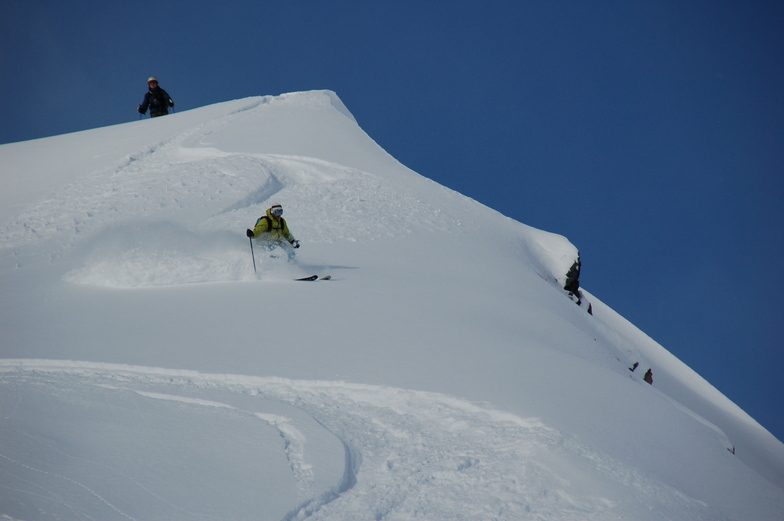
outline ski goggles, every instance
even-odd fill
[[[272,215],[279,216],[281,216],[283,213],[283,209],[281,208],[276,208],[271,210]]]

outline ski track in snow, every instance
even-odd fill
[[[467,519],[606,519],[617,503],[611,499],[586,494],[581,484],[574,489],[559,477],[558,463],[563,457],[577,458],[609,478],[650,497],[651,501],[679,498],[678,512],[703,512],[704,504],[682,496],[677,492],[603,456],[591,452],[537,420],[525,418],[441,394],[370,385],[323,381],[298,381],[280,378],[243,376],[87,362],[0,359],[0,383],[31,382],[46,386],[48,382],[66,386],[89,385],[131,392],[156,400],[180,401],[192,405],[224,409],[233,407],[224,403],[181,396],[176,391],[185,387],[226,391],[283,402],[303,410],[344,444],[345,466],[343,477],[328,492],[312,496],[290,511],[284,519]],[[287,458],[300,490],[314,493],[305,436],[283,416],[241,410],[249,418],[259,419],[277,428],[284,441]],[[130,517],[81,483],[72,481],[125,517]],[[171,392],[151,392],[137,389],[141,386],[166,386]],[[9,456],[0,454],[1,459],[13,461]]]
[[[67,477],[51,472],[46,471],[38,468],[32,467],[0,453],[0,459],[4,460],[13,465],[26,469],[35,473],[46,475],[72,484],[82,489],[118,514],[127,519],[134,520],[134,518],[128,515],[95,491],[82,483]]]
[[[96,217],[109,214],[125,215],[130,212],[143,218],[152,216],[159,219],[173,218],[183,207],[180,201],[186,199],[191,203],[200,200],[205,201],[195,212],[201,211],[221,195],[209,192],[219,177],[219,185],[239,198],[253,191],[242,178],[235,175],[237,168],[261,169],[247,156],[243,156],[237,165],[231,155],[210,149],[192,149],[188,155],[187,143],[195,143],[216,130],[242,117],[268,101],[262,99],[227,115],[197,126],[171,138],[130,154],[110,168],[86,175],[45,200],[33,205],[8,224],[3,232],[7,247],[15,248],[37,239],[53,239],[72,244],[77,238],[107,224]],[[181,185],[171,186],[171,177],[162,174],[174,171]]]

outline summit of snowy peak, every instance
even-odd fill
[[[324,98],[339,112],[351,120],[357,123],[356,119],[336,93],[330,90],[316,90],[312,91],[298,92],[285,95],[298,101],[307,103],[308,100],[313,100],[314,102],[318,102]]]
[[[258,104],[238,113],[226,116],[211,124],[216,128],[187,143],[190,147],[213,147],[227,153],[264,154],[313,158],[375,174],[408,179],[412,172],[397,161],[363,131],[338,96],[330,91],[308,91],[248,99]]]

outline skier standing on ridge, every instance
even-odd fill
[[[292,235],[285,220],[282,216],[283,212],[283,207],[279,204],[275,204],[266,210],[266,214],[258,219],[253,230],[249,229],[246,230],[246,236],[252,239],[256,239],[263,242],[264,245],[269,251],[279,247],[283,249],[287,252],[289,259],[293,258],[295,254],[293,250],[299,248],[300,244]]]
[[[152,76],[148,79],[148,92],[144,95],[143,103],[139,105],[137,109],[140,114],[145,114],[148,108],[150,109],[150,117],[153,118],[168,114],[168,107],[174,107],[174,102],[165,90],[159,87],[158,81],[156,77]]]

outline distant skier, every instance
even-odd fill
[[[275,204],[266,210],[265,215],[258,219],[253,230],[247,228],[246,235],[251,239],[256,239],[260,242],[269,250],[273,250],[278,247],[286,251],[289,259],[293,258],[295,253],[293,250],[300,247],[299,241],[295,239],[291,233],[285,220],[282,216],[283,212],[283,207],[279,204]]]
[[[165,90],[159,87],[158,80],[153,76],[148,79],[148,92],[144,95],[143,103],[139,105],[137,109],[140,114],[145,114],[148,108],[150,109],[150,117],[154,118],[160,116],[168,114],[168,107],[174,107],[174,102]]]
[[[649,368],[645,374],[644,377],[644,381],[652,385],[653,383],[652,370]]]

